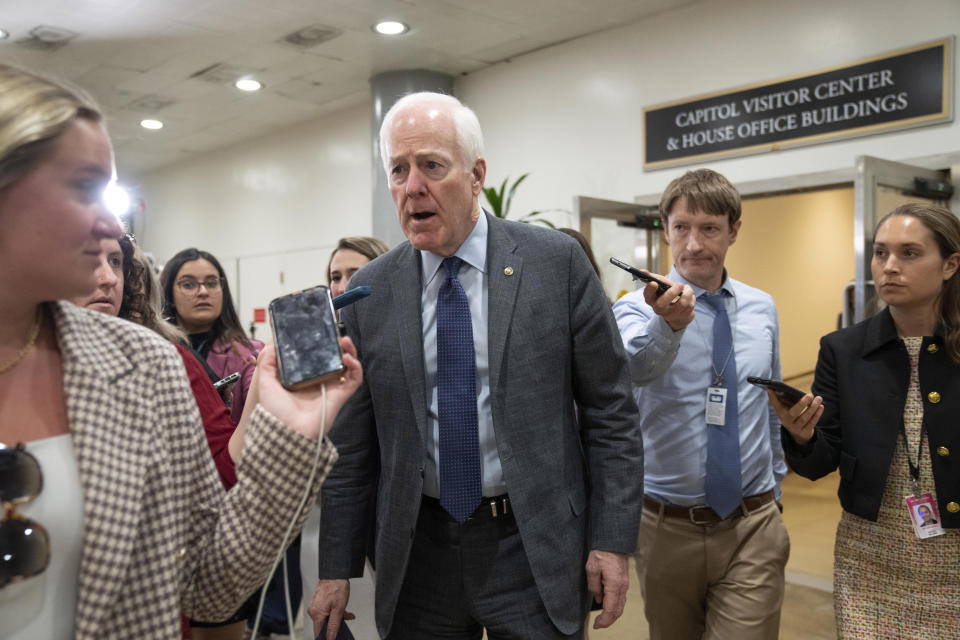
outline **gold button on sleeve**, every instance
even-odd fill
[[[939,446],[936,451],[938,455],[942,457],[946,457],[950,455],[950,451],[947,447],[943,446]]]
[[[932,354],[938,353],[939,349],[939,348],[937,344],[936,343],[932,343],[927,346],[927,351]]]
[[[928,393],[927,398],[930,403],[935,404],[939,403],[941,399],[941,395],[935,391],[931,391],[933,392]]]
[[[946,504],[947,510],[951,513],[956,513],[960,512],[960,505],[956,502],[952,501]]]

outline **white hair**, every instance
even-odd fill
[[[409,107],[430,104],[440,105],[453,118],[457,141],[466,170],[470,171],[482,154],[484,149],[482,132],[479,121],[475,113],[456,98],[446,94],[431,92],[420,92],[409,94],[399,99],[389,110],[383,119],[379,134],[379,147],[385,172],[389,175],[390,147],[390,130],[398,112]]]

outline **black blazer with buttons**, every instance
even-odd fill
[[[903,411],[909,384],[909,357],[887,309],[852,327],[834,332],[822,338],[812,393],[823,397],[825,409],[811,441],[801,448],[784,429],[782,440],[788,462],[797,473],[815,480],[839,468],[840,482],[838,493],[843,508],[853,514],[876,521],[890,465],[901,431]],[[942,525],[946,528],[960,528],[960,366],[951,360],[943,344],[942,334],[939,330],[934,337],[924,337],[919,359],[919,378],[930,461],[925,450],[922,465],[931,464]],[[914,448],[909,454],[914,460],[917,452]]]

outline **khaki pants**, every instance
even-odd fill
[[[789,539],[776,503],[770,502],[745,516],[726,520],[714,525],[697,525],[688,520],[666,516],[644,507],[638,544],[637,569],[652,640],[765,640],[778,638],[780,614],[784,591],[784,570],[789,553]]]

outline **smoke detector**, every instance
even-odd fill
[[[140,97],[133,101],[127,104],[127,108],[138,111],[149,112],[154,112],[167,107],[175,103],[175,100],[154,94],[149,94]]]
[[[46,51],[55,51],[65,46],[80,34],[69,30],[50,26],[40,25],[31,30],[28,34],[28,37],[20,39],[15,43],[20,46],[31,49]]]
[[[333,39],[342,34],[341,30],[337,28],[321,24],[313,24],[301,28],[282,37],[278,42],[288,44],[300,48],[310,48]]]

